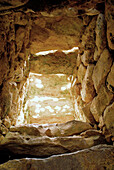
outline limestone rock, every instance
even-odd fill
[[[0,10],[6,10],[11,8],[15,8],[23,5],[27,3],[29,0],[14,0],[16,1],[12,0],[8,1],[10,0],[0,0]]]
[[[74,15],[76,14],[74,13],[73,15],[69,17],[65,14],[63,18],[63,16],[59,14],[59,16],[48,17],[44,18],[42,15],[42,21],[38,19],[40,17],[38,16],[36,17],[36,21],[34,18],[34,23],[33,21],[30,37],[30,43],[31,53],[33,54],[37,53],[41,51],[47,51],[52,49],[56,50],[68,50],[77,45],[78,47],[81,32],[80,31],[83,27],[83,21]],[[60,18],[58,21],[58,17]],[[74,19],[75,16],[75,20]]]
[[[74,120],[72,121],[70,121],[62,124],[58,124],[58,126],[57,126],[60,131],[63,137],[64,136],[69,136],[77,134],[79,134],[83,131],[88,130],[86,129],[91,129],[92,128],[90,124],[88,123]]]
[[[53,170],[51,169],[57,170],[64,169],[69,170],[74,169],[78,170],[82,169],[83,170],[87,170],[89,166],[89,169],[101,169],[101,170],[105,169],[103,168],[112,170],[114,166],[114,146],[108,145],[100,145],[92,147],[89,149],[87,149],[72,153],[68,154],[70,153],[59,155],[55,155],[51,157],[44,159],[29,158],[17,159],[11,160],[5,163],[0,165],[0,170],[4,170],[2,169],[9,170],[13,170],[11,169],[17,170],[24,169],[22,170],[28,169]]]
[[[7,149],[7,153],[10,153],[20,155],[37,156],[37,157],[44,156],[50,156],[55,154],[59,154],[69,152],[71,152],[87,148],[97,145],[101,143],[105,143],[105,138],[102,136],[101,135],[93,136],[86,138],[78,136],[57,137],[51,138],[44,136],[45,137],[40,137],[20,134],[17,132],[9,132],[4,138],[1,142],[0,146],[0,150],[1,154],[5,149]]]
[[[6,128],[10,128],[11,124],[11,122],[8,116],[7,115],[3,121],[3,125],[4,124]]]
[[[85,50],[83,55],[81,56],[81,60],[85,66],[88,66],[88,64],[93,62],[94,60],[93,59],[93,55],[90,50]]]
[[[112,92],[114,92],[114,62],[113,65],[112,65],[110,73],[108,74],[107,81],[107,85],[108,89]]]
[[[81,45],[84,50],[90,50],[90,48],[92,52],[93,51],[95,47],[95,31],[96,21],[96,17],[93,17],[90,23],[89,24],[87,28],[86,26],[86,29],[83,35],[82,36],[82,41]]]
[[[98,130],[100,131],[94,129],[90,129],[86,131],[81,133],[80,136],[87,138],[87,137],[96,136],[103,136],[102,131]]]
[[[8,128],[7,128],[2,124],[1,123],[0,129],[0,133],[4,135],[6,135],[8,132]]]
[[[90,111],[91,102],[87,104],[83,107],[82,106],[82,110],[83,112],[90,124],[95,124],[95,120],[91,112]]]
[[[95,28],[96,34],[96,45],[98,50],[99,56],[102,52],[104,48],[105,50],[106,46],[106,38],[105,33],[106,35],[106,32],[105,28],[106,30],[105,25],[105,19],[103,14],[99,14],[97,18],[96,25],[96,30]]]
[[[103,119],[104,117],[104,122],[107,128],[113,137],[114,135],[114,102],[105,109]]]
[[[24,28],[20,26],[16,31],[16,42],[17,50],[19,53],[21,49],[24,41],[25,31],[25,29]]]
[[[81,84],[83,80],[86,72],[86,67],[83,66],[83,64],[80,64],[78,71],[78,80]]]
[[[17,132],[21,134],[25,134],[33,136],[46,136],[46,135],[50,137],[70,136],[74,135],[79,134],[84,131],[92,128],[90,124],[89,123],[73,120],[74,121],[69,121],[65,123],[57,124],[42,125],[34,124],[33,125],[31,124],[15,126],[12,126],[10,129],[11,132]]]
[[[93,99],[95,95],[95,91],[92,79],[92,77],[94,66],[93,64],[89,64],[87,68],[85,76],[83,80],[82,85],[81,96],[83,101],[88,103],[89,102],[93,100],[91,99]]]
[[[113,97],[113,94],[104,86],[102,86],[99,90],[99,91],[98,95],[94,98],[90,107],[90,110],[96,121],[98,122],[100,117],[102,114],[106,107],[107,106],[108,106]]]
[[[33,125],[28,124],[26,125],[14,126],[13,128],[13,125],[10,129],[11,132],[19,132],[21,134],[25,134],[29,135],[40,136],[40,133],[38,128],[37,128]]]
[[[56,51],[58,52],[56,52],[52,54],[48,54],[44,56],[43,55],[37,56],[32,56],[30,60],[30,72],[41,74],[67,74],[72,75],[74,67],[75,67],[76,63],[77,53],[75,52],[71,54],[67,55],[62,52]]]
[[[99,61],[98,60],[100,56],[99,52],[98,51],[97,47],[95,47],[94,56],[95,57],[93,57],[95,61]]]
[[[112,59],[108,50],[108,49],[105,48],[100,57],[95,67],[94,68],[92,77],[94,84],[94,86],[97,92],[98,92],[100,87],[103,82],[104,84],[105,79],[107,75],[110,70],[110,68],[112,64]]]
[[[105,9],[105,16],[107,23],[107,37],[109,48],[112,48],[110,49],[114,50],[114,28],[113,30],[114,21],[113,17],[114,13],[114,6],[113,1],[110,0],[106,2]]]

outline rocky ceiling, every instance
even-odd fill
[[[32,26],[30,40],[31,53],[34,54],[41,51],[54,50],[67,50],[77,46],[79,46],[80,37],[82,34],[85,26],[90,22],[91,18],[91,16],[96,15],[101,12],[104,13],[103,9],[104,1],[104,0],[99,1],[97,0],[76,0],[78,1],[72,0],[54,0],[56,1],[50,0],[0,0],[0,9],[1,13],[10,11],[15,9],[17,11],[22,11],[27,14],[29,12],[33,13],[32,14]]]

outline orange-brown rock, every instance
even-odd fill
[[[112,92],[114,92],[114,62],[113,64],[107,78],[107,85],[108,89]]]
[[[110,102],[113,98],[113,94],[106,88],[108,87],[103,86],[99,89],[99,93],[98,94],[93,100],[90,107],[90,110],[96,121],[99,122],[99,120],[100,116],[104,113],[103,112],[107,106],[108,106]]]
[[[97,92],[98,92],[100,87],[101,87],[101,83],[102,85],[105,81],[107,75],[110,70],[112,63],[112,59],[108,50],[108,49],[105,48],[96,64],[96,66],[94,68],[92,77],[94,84],[94,86]]]
[[[87,103],[91,101],[93,100],[91,99],[93,99],[95,95],[95,91],[92,79],[92,77],[94,66],[93,64],[89,64],[87,67],[87,68],[84,79],[83,80],[82,85],[81,96],[83,101]]]
[[[17,159],[11,160],[5,163],[0,165],[0,170],[6,169],[7,170],[11,170],[13,169],[18,170],[22,169],[24,170],[29,168],[30,169],[37,169],[37,168],[41,169],[50,170],[54,169],[55,170],[65,169],[67,170],[74,169],[81,170],[79,169],[87,170],[89,166],[89,169],[108,169],[112,170],[114,165],[114,147],[109,145],[99,145],[97,146],[92,147],[89,149],[87,149],[72,153],[68,154],[70,153],[59,155],[55,155],[51,157],[45,159],[29,158]]]
[[[107,128],[113,137],[114,135],[114,102],[105,109],[103,119],[104,117],[104,122]]]

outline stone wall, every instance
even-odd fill
[[[0,133],[1,133],[5,134],[10,126],[10,125],[14,125],[20,121],[23,121],[24,116],[23,118],[22,108],[24,100],[24,96],[26,92],[27,88],[27,80],[29,73],[29,38],[31,27],[31,14],[29,13],[25,13],[17,10],[16,12],[12,11],[5,12],[0,14]],[[19,116],[18,118],[17,120],[17,116]]]
[[[77,69],[75,70],[75,74],[72,79],[72,93],[74,96],[74,101],[76,113],[75,117],[81,120],[90,122],[94,127],[99,128],[103,131],[108,142],[111,140],[114,140],[114,103],[114,75],[113,52],[114,45],[113,36],[114,35],[113,28],[113,6],[109,0],[105,5],[105,13],[100,13],[96,15],[91,16],[87,15],[83,18],[85,29],[81,38],[79,47],[79,51],[77,59]],[[110,4],[112,6],[109,8]]]
[[[14,125],[20,121],[23,121],[24,117],[22,109],[27,88],[27,80],[29,73],[29,56],[30,52],[35,53],[44,50],[55,50],[56,45],[61,50],[65,47],[64,49],[71,48],[71,44],[74,45],[74,41],[79,47],[79,52],[77,57],[76,66],[74,69],[73,76],[71,77],[72,87],[72,94],[74,97],[74,102],[76,113],[76,119],[80,119],[84,121],[87,121],[97,128],[100,128],[106,136],[107,141],[114,140],[113,118],[114,108],[114,79],[113,81],[114,73],[113,55],[114,45],[113,14],[114,9],[112,0],[109,0],[102,4],[95,2],[95,9],[93,3],[83,4],[72,3],[68,8],[52,10],[52,13],[41,12],[41,13],[35,12],[29,9],[28,10],[20,9],[11,9],[19,6],[12,3],[13,7],[4,9],[0,14],[0,133],[6,134],[10,125]],[[61,46],[65,41],[66,45]],[[22,2],[27,3],[27,0]]]

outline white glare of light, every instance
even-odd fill
[[[67,85],[67,89],[70,89],[71,87],[71,83],[68,83]]]
[[[41,106],[42,105],[38,104],[34,106],[36,106],[36,108],[40,108]]]
[[[36,78],[35,81],[35,83],[41,84],[42,83],[41,80]]]
[[[55,111],[49,106],[44,107],[46,108],[52,113]]]
[[[45,108],[41,108],[40,111],[43,112],[45,111]]]
[[[30,81],[32,82],[33,80],[31,77]]]
[[[62,110],[61,109],[61,107],[57,106],[54,108],[58,111]]]
[[[61,113],[62,112],[65,112],[66,110],[67,109],[62,109]]]
[[[76,82],[76,77],[73,82],[72,87],[74,86]]]
[[[69,83],[65,86],[61,87],[62,92],[63,91],[67,89],[70,89],[71,87],[71,83]]]
[[[66,76],[64,74],[55,74],[59,77]]]
[[[73,52],[74,52],[80,48],[77,47],[73,47],[72,49],[68,50],[62,50],[62,52],[64,52],[66,54]]]
[[[66,87],[61,87],[62,92],[63,91],[66,90]]]
[[[31,102],[38,102],[39,101],[39,97],[35,96],[32,100],[31,98]]]
[[[30,76],[42,76],[42,74],[39,74],[30,72],[29,75]]]
[[[68,109],[70,108],[70,106],[66,105],[64,106],[63,107],[63,108]]]
[[[40,113],[40,112],[39,108],[36,108],[35,111],[35,113]]]
[[[48,50],[50,51],[45,51],[39,52],[35,54],[37,56],[42,55],[46,55],[52,53],[54,53],[58,50]]]
[[[34,115],[31,117],[36,118],[40,117],[38,113],[37,115]]]
[[[71,115],[70,111],[69,113],[66,113],[66,115]]]
[[[56,98],[53,98],[53,101],[58,101],[60,99]]]
[[[51,114],[54,115],[56,115],[56,113]]]
[[[41,88],[45,87],[41,84],[35,84],[36,87],[41,89]]]

